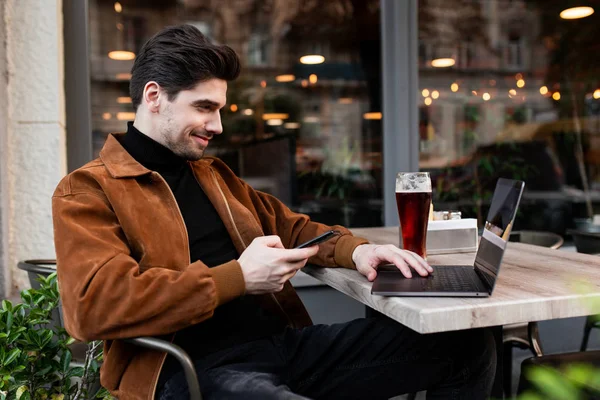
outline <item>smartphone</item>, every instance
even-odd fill
[[[339,234],[339,232],[334,230],[330,230],[304,243],[303,243],[296,247],[296,249],[299,249],[312,246],[323,242],[330,239],[335,236]]]

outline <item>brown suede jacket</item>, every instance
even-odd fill
[[[101,384],[121,400],[136,399],[153,399],[158,379],[166,354],[137,347],[118,339],[144,336],[157,336],[172,340],[176,331],[211,318],[216,307],[244,294],[246,285],[237,259],[210,269],[199,260],[191,264],[186,227],[175,199],[167,183],[160,175],[145,168],[129,155],[116,139],[117,134],[109,136],[98,158],[65,177],[58,185],[52,201],[58,276],[66,330],[75,338],[84,341],[104,339],[104,362],[101,369]],[[198,181],[223,221],[238,252],[242,253],[255,237],[278,234],[286,248],[291,248],[332,228],[312,221],[305,215],[294,213],[274,197],[254,190],[239,178],[220,160],[208,157],[190,164]],[[346,228],[335,226],[343,235],[320,245],[319,253],[308,261],[321,266],[355,268],[351,256],[355,247],[368,241],[353,237]],[[291,284],[287,282],[282,292],[259,296],[262,305],[276,312],[291,326],[299,327],[311,324],[309,317]]]

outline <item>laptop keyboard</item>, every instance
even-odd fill
[[[445,266],[435,269],[435,272],[426,279],[423,279],[423,289],[429,291],[449,291],[453,290],[458,291],[476,291],[477,286],[473,279],[472,271],[465,267],[452,267]]]

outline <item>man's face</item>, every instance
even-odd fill
[[[226,103],[227,82],[220,79],[212,79],[196,85],[192,90],[182,90],[172,102],[168,100],[161,102],[157,130],[160,142],[176,154],[187,160],[194,161],[201,159],[207,146],[212,137],[222,133],[220,110]]]

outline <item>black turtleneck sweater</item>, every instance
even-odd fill
[[[120,139],[120,143],[133,158],[145,167],[160,174],[166,181],[173,193],[184,220],[188,235],[191,263],[200,260],[210,268],[238,258],[239,256],[225,227],[216,210],[197,181],[188,162],[157,142],[142,133],[129,122],[127,133]],[[217,308],[212,318],[178,332],[174,341],[194,358],[198,358],[209,353],[237,344],[246,342],[280,332],[284,326],[280,320],[257,305],[253,296],[242,296]],[[181,368],[174,359],[168,358],[160,377],[159,388],[171,376]]]

